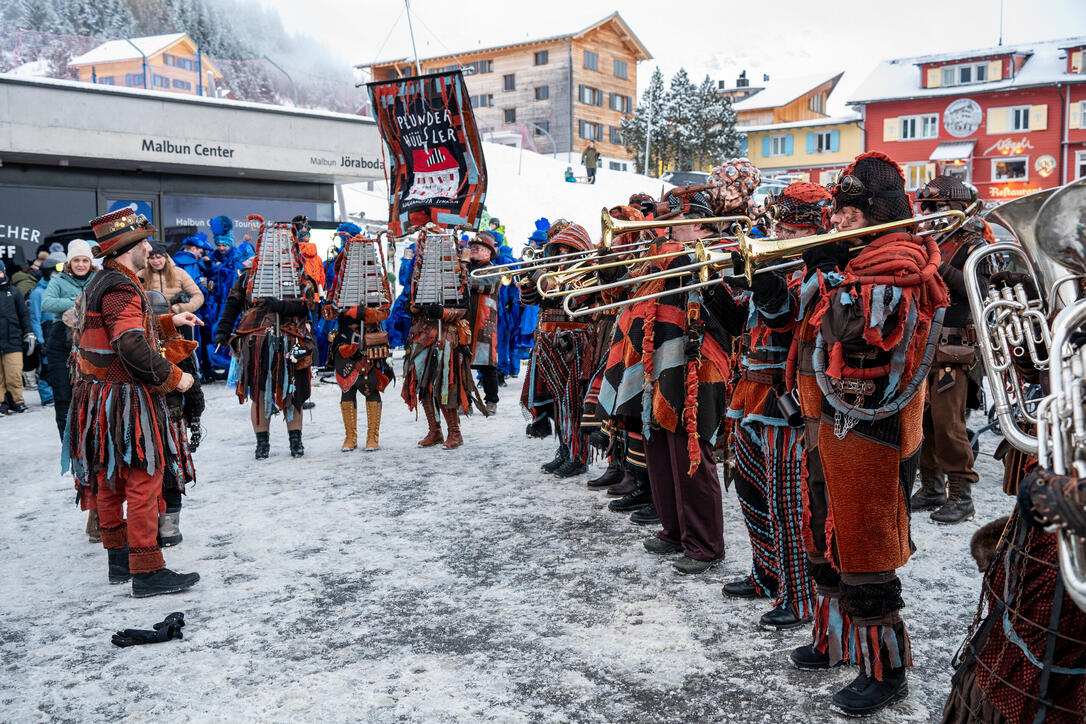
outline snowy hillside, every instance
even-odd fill
[[[672,187],[656,179],[637,174],[598,169],[596,185],[564,182],[564,172],[568,164],[562,159],[492,143],[483,143],[489,181],[486,202],[487,210],[506,226],[508,243],[517,251],[534,229],[534,221],[541,216],[552,220],[566,218],[584,226],[595,239],[599,236],[601,208],[625,203],[634,192],[645,192],[658,197],[663,189]],[[363,212],[367,218],[387,219],[387,188],[383,182],[368,192],[365,184],[346,185],[344,190],[348,214]],[[576,175],[584,176],[585,167],[577,165],[572,167]]]

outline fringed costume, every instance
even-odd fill
[[[488,414],[495,414],[499,398],[499,293],[503,288],[498,278],[477,278],[468,276],[468,319],[471,325],[471,368],[479,373]],[[499,251],[492,232],[480,231],[470,243],[470,253],[469,272],[486,268],[494,263]]]

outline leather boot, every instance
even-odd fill
[[[191,587],[201,579],[198,573],[179,574],[165,567],[156,571],[135,574],[132,580],[132,596],[138,598],[179,592]]]
[[[940,473],[929,470],[920,470],[920,489],[911,497],[910,506],[912,511],[924,510],[938,508],[946,503],[944,476]]]
[[[570,460],[570,452],[567,446],[561,444],[556,452],[554,459],[548,463],[541,464],[541,470],[546,473],[552,474],[564,464]]]
[[[626,467],[624,475],[621,481],[607,490],[608,497],[623,497],[632,493],[638,488],[638,482],[637,478],[630,467]]]
[[[127,582],[131,579],[132,575],[129,568],[129,547],[127,546],[117,549],[107,549],[108,563],[108,579],[110,584],[122,584]]]
[[[953,477],[948,483],[949,495],[944,505],[930,515],[930,519],[936,523],[945,524],[956,524],[974,518],[975,511],[971,495],[971,482]]]
[[[367,435],[365,451],[369,452],[377,450],[379,445],[379,437],[382,407],[382,402],[373,402],[367,401],[366,405],[367,427]]]
[[[255,459],[257,460],[268,459],[270,452],[270,432],[255,432],[256,438]]]
[[[463,439],[461,435],[459,424],[459,410],[456,408],[442,408],[442,412],[448,429],[448,433],[445,440],[443,447],[448,450],[455,449],[463,444]]]
[[[832,699],[832,708],[850,717],[866,717],[894,703],[905,699],[908,695],[908,687],[906,675],[906,666],[901,668],[884,670],[883,679],[880,681],[861,672],[849,685],[835,694]]]
[[[348,452],[356,449],[358,440],[357,435],[357,414],[356,403],[353,401],[341,401],[341,410],[345,433],[345,439],[341,448],[342,452]]]
[[[289,448],[291,457],[303,457],[305,452],[303,443],[302,442],[302,430],[288,430]]]
[[[589,489],[596,490],[607,488],[622,481],[624,474],[624,469],[621,461],[617,455],[611,457],[606,470],[603,474],[598,477],[588,481],[587,486]]]
[[[444,439],[440,425],[432,402],[427,401],[420,403],[425,415],[429,428],[428,434],[423,439],[418,442],[418,446],[423,447],[431,447],[442,443]]]
[[[86,532],[91,543],[101,543],[101,537],[97,509],[88,510],[88,518],[86,528]]]

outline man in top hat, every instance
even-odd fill
[[[193,378],[166,359],[161,341],[178,338],[176,327],[202,324],[191,312],[155,317],[135,273],[143,269],[151,246],[146,240],[156,231],[146,219],[126,207],[94,219],[91,224],[98,242],[95,257],[103,260],[103,268],[84,290],[76,351],[77,374],[65,437],[66,464],[71,464],[82,508],[98,507],[103,547],[107,548],[109,582],[119,584],[132,580],[132,593],[136,598],[182,591],[200,580],[197,573],[179,574],[166,568],[157,540],[160,512],[165,512],[161,495],[164,473],[177,474],[178,451],[170,430],[165,395],[172,390],[186,391],[193,383]],[[127,519],[122,508],[127,502]]]

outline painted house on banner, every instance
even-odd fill
[[[213,95],[211,90],[222,75],[208,60],[193,40],[183,33],[169,34],[108,41],[87,52],[70,60],[69,65],[76,73],[80,81],[100,84],[197,95]]]
[[[850,104],[863,108],[866,150],[884,152],[901,163],[906,172],[908,190],[913,190],[933,175],[952,174],[976,186],[983,200],[1002,201],[1060,185],[1086,175],[1086,68],[1084,62],[1086,35],[1077,37],[883,61],[854,93]]]
[[[515,146],[521,144],[545,154],[555,153],[577,166],[583,150],[594,140],[604,169],[628,170],[630,163],[620,129],[623,117],[633,113],[637,90],[637,63],[653,58],[651,54],[617,12],[572,33],[419,60],[423,74],[462,68],[480,132],[488,140]],[[414,59],[401,58],[358,67],[368,68],[373,82],[417,75]]]

